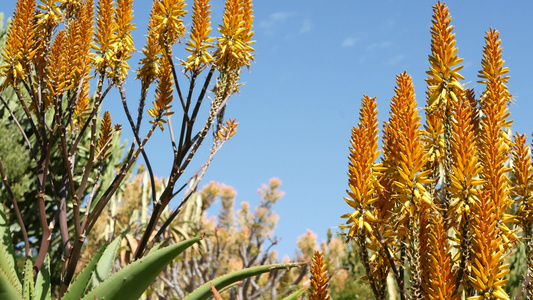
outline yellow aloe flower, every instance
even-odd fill
[[[155,0],[153,6],[153,11],[154,25],[152,29],[158,37],[160,45],[164,45],[169,46],[174,44],[179,41],[179,38],[184,36],[185,31],[185,27],[183,24],[183,18],[187,12],[184,8],[187,6],[184,0]]]
[[[102,73],[106,72],[107,68],[109,68],[112,63],[117,40],[116,29],[117,25],[114,16],[116,8],[113,0],[102,0],[98,2],[97,15],[95,40],[95,44],[93,47],[96,51],[97,55],[94,62],[96,67],[97,72]]]
[[[127,72],[130,68],[127,62],[127,60],[131,58],[132,54],[135,50],[131,33],[132,30],[136,28],[132,22],[133,16],[133,9],[132,11],[133,0],[117,0],[117,8],[115,16],[116,34],[115,33],[116,38],[113,50],[113,63],[112,70],[108,71],[108,76],[114,80],[117,84],[123,81],[127,77]]]
[[[159,43],[159,38],[157,34],[153,28],[156,26],[155,11],[155,7],[156,3],[154,2],[150,15],[147,39],[145,46],[142,51],[144,56],[139,63],[141,66],[137,73],[138,73],[136,78],[141,80],[142,84],[145,86],[149,86],[156,78],[158,73],[161,49],[161,45]]]
[[[215,63],[219,70],[230,72],[239,70],[244,65],[249,66],[249,61],[254,59],[251,53],[255,50],[250,46],[255,42],[251,40],[253,36],[252,25],[253,19],[252,0],[226,0],[225,9],[223,17],[223,24],[220,24],[219,31],[222,35],[217,41],[217,48],[214,54]]]
[[[193,10],[193,22],[190,35],[191,39],[185,44],[189,47],[186,48],[191,54],[184,63],[184,69],[192,72],[193,73],[199,73],[209,64],[213,61],[213,58],[209,52],[209,49],[215,47],[210,43],[215,39],[212,37],[208,37],[211,31],[210,22],[210,5],[208,0],[195,0]]]
[[[80,2],[80,6],[77,12],[77,17],[73,20],[68,28],[67,35],[67,45],[66,56],[67,70],[70,70],[69,79],[66,89],[68,90],[77,88],[81,79],[88,80],[92,69],[92,64],[94,60],[94,53],[90,52],[93,46],[93,37],[94,23],[93,19],[94,7],[94,0],[85,0]]]
[[[36,13],[36,5],[35,0],[21,0],[17,2],[13,16],[13,20],[8,33],[3,55],[6,63],[0,67],[0,74],[6,78],[3,84],[0,88],[1,91],[9,85],[15,86],[22,80],[26,78],[30,69],[29,64],[34,58],[36,51],[36,38],[34,21]]]
[[[346,202],[356,210],[356,214],[352,213],[342,216],[348,218],[347,223],[351,224],[348,236],[355,237],[362,233],[371,235],[373,233],[369,222],[376,222],[376,218],[372,215],[373,209],[372,203],[376,201],[375,185],[376,177],[372,169],[374,162],[379,154],[378,148],[378,139],[377,106],[375,98],[371,98],[365,95],[362,100],[362,106],[360,114],[360,124],[352,129],[352,135],[349,160],[350,159],[348,175],[349,175],[349,190],[347,190],[348,197],[345,198]]]
[[[148,110],[149,115],[155,119],[150,121],[151,124],[157,123],[160,129],[163,131],[163,124],[167,122],[161,118],[164,116],[174,114],[168,110],[172,107],[170,104],[173,99],[173,78],[171,66],[171,62],[168,61],[168,59],[162,58],[163,64],[160,66],[159,71],[157,78],[156,101],[153,102],[154,108]]]

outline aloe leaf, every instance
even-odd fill
[[[213,296],[210,286],[211,282],[217,290],[221,290],[227,286],[241,280],[274,270],[279,269],[284,269],[303,266],[306,263],[288,263],[286,264],[275,264],[248,268],[234,272],[224,275],[204,284],[188,295],[182,300],[206,300]]]
[[[35,284],[35,298],[33,299],[40,300],[51,300],[51,291],[50,272],[49,257],[48,253],[47,253],[42,267],[40,271],[37,276]]]
[[[162,247],[166,245],[170,240],[170,238],[166,238],[166,239],[160,242],[155,243],[153,247],[149,250],[148,254],[154,253]]]
[[[110,276],[115,259],[117,251],[124,236],[127,232],[123,232],[123,233],[114,239],[106,248],[98,262],[92,276],[92,280],[87,288],[87,291],[91,290],[95,286],[99,284]]]
[[[84,295],[87,286],[90,281],[93,272],[96,267],[98,262],[106,249],[108,244],[106,242],[100,249],[82,271],[78,274],[76,278],[71,284],[68,290],[61,299],[64,300],[78,300]]]
[[[295,300],[297,299],[305,293],[308,289],[305,287],[302,288],[294,292],[287,296],[288,297],[283,298],[283,300]]]
[[[1,238],[0,247],[0,269],[2,269],[6,278],[20,294],[22,291],[20,279],[18,278],[15,267],[14,256],[14,250],[11,237],[11,234],[5,213],[4,212],[4,208],[2,204],[0,204],[0,240]]]
[[[35,290],[33,272],[33,263],[31,259],[32,258],[27,258],[26,261],[24,270],[25,274],[24,273],[23,289],[23,293],[24,299],[33,299],[33,298],[35,294]]]
[[[20,291],[16,288],[14,283],[8,276],[4,270],[5,269],[0,269],[0,299],[6,299],[21,300],[23,299]],[[4,248],[0,245],[0,252],[4,252],[1,249]]]
[[[138,299],[153,281],[158,276],[168,263],[169,263],[178,255],[189,247],[198,242],[201,238],[193,238],[158,250],[132,263],[116,273],[95,287],[82,299],[87,300],[102,299],[109,300],[132,299]]]

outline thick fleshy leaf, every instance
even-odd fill
[[[109,277],[111,273],[116,255],[121,242],[127,232],[124,232],[113,240],[106,248],[98,262],[95,269],[93,273],[92,280],[89,284],[87,291],[90,291],[93,287],[97,285]]]
[[[150,254],[157,251],[158,250],[162,247],[168,244],[170,240],[170,238],[168,238],[160,242],[155,243],[153,247],[149,250],[148,254]]]
[[[68,290],[62,298],[62,300],[79,300],[83,296],[90,281],[92,275],[94,271],[108,244],[106,243],[99,250],[71,284]]]
[[[116,273],[95,287],[82,299],[86,300],[103,299],[109,300],[130,299],[138,299],[146,289],[160,273],[165,267],[169,263],[178,255],[189,247],[198,242],[201,238],[193,238],[158,250],[132,263]]]
[[[34,300],[51,300],[51,293],[50,270],[50,262],[48,253],[47,253],[43,264],[41,269],[38,274],[35,284],[35,295]]]
[[[5,214],[3,205],[0,204],[0,237],[1,241],[0,246],[0,270],[3,270],[4,276],[13,286],[18,292],[19,294],[22,292],[22,288],[21,283],[17,275],[15,267],[14,258],[14,250],[12,242],[11,234],[8,222]],[[0,289],[0,293],[4,290]],[[0,285],[2,285],[1,281]]]
[[[23,299],[21,293],[15,286],[15,285],[3,269],[0,269],[0,299],[6,299],[21,300]],[[1,249],[5,248],[0,243],[0,256],[4,256],[5,251]]]
[[[304,287],[294,292],[287,296],[288,297],[283,298],[283,300],[295,300],[297,299],[305,293],[308,289]]]
[[[26,261],[24,271],[23,289],[23,293],[24,299],[33,299],[35,294],[34,278],[33,273],[33,263],[31,259],[32,258],[27,258]]]
[[[205,300],[209,299],[213,296],[210,285],[213,284],[217,290],[222,290],[227,286],[236,282],[264,273],[279,269],[286,269],[296,267],[300,267],[306,264],[304,263],[289,263],[285,264],[276,264],[261,266],[253,267],[241,270],[228,274],[224,275],[213,280],[201,286],[191,293],[182,300]]]

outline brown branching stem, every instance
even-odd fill
[[[401,300],[405,300],[406,298],[405,290],[404,289],[403,276],[404,275],[399,272],[397,267],[392,256],[381,231],[375,226],[373,226],[373,230],[377,233],[377,237],[380,244],[383,249],[391,267],[400,292],[400,296]]]
[[[192,124],[189,126],[187,131],[186,140],[191,140],[191,136],[193,128],[194,127],[191,125],[195,123],[196,119],[198,113],[210,83],[214,72],[216,67],[212,66],[207,76],[201,91],[199,95],[195,106],[191,115],[190,121],[188,121]]]
[[[524,281],[524,283],[521,288],[519,292],[514,298],[514,300],[519,300],[522,296],[522,295],[530,283],[531,279],[531,274],[528,273],[525,278]]]
[[[50,244],[51,232],[53,221],[49,224],[46,218],[45,198],[44,200],[46,188],[46,178],[52,175],[47,171],[50,164],[50,156],[52,144],[48,139],[44,140],[46,147],[42,147],[42,156],[37,165],[37,198],[39,209],[40,220],[42,229],[42,237],[41,244],[36,261],[33,268],[34,274],[35,275],[40,271]],[[50,132],[50,138],[54,136],[54,135],[57,128]],[[43,138],[47,138],[46,137],[43,133]]]
[[[360,255],[361,261],[366,271],[367,276],[369,283],[374,295],[375,296],[377,300],[384,300],[381,296],[376,285],[374,277],[372,275],[370,263],[370,259],[369,259],[367,250],[366,241],[366,236],[364,233],[360,233],[357,238],[357,240],[359,244]]]
[[[89,116],[88,115],[88,120],[92,119],[97,113],[102,102],[105,97],[112,87],[110,84],[102,94],[103,83],[103,79],[102,79],[98,81],[95,104]],[[76,139],[69,149],[69,153],[73,154],[76,150],[79,143],[83,137],[85,133],[85,132],[89,126],[90,122],[85,122],[84,126],[80,130]]]
[[[125,113],[129,122],[135,138],[135,142],[139,145],[142,143],[140,139],[131,115],[128,108],[126,98],[125,92],[122,82],[119,86],[119,90]],[[155,204],[156,198],[155,181],[155,177],[153,173],[152,168],[147,155],[143,147],[141,153],[146,164],[147,169],[149,173],[149,177],[151,182],[152,196],[152,200]]]
[[[79,201],[75,192],[73,173],[74,166],[70,159],[74,156],[69,156],[67,148],[66,133],[67,135],[66,129],[63,125],[63,114],[61,114],[61,107],[60,102],[56,100],[55,105],[55,120],[58,126],[59,126],[61,154],[63,158],[64,171],[59,194],[59,220],[61,236],[65,250],[63,254],[64,258],[68,257],[72,248],[67,221],[66,201],[68,196],[69,188],[73,195],[75,205],[73,205],[74,213],[73,212],[75,231],[76,235],[81,234],[80,229]]]
[[[81,252],[81,248],[85,240],[85,236],[88,235],[102,211],[107,204],[112,195],[114,194],[125,177],[129,168],[131,168],[150,137],[157,126],[157,118],[139,147],[133,154],[131,158],[125,162],[111,184],[96,204],[90,213],[85,215],[81,225],[82,235],[78,237],[75,241],[71,255],[68,263],[67,270],[63,279],[60,295],[65,293],[73,277]],[[91,207],[87,207],[86,210],[91,210]]]
[[[42,146],[43,148],[43,141],[40,133],[37,128],[29,110],[22,96],[18,87],[14,87],[15,91],[16,94],[22,107],[28,121],[32,129],[32,130],[35,134],[37,141],[41,148]]]
[[[167,43],[166,43],[164,47],[165,51],[164,50],[167,59],[170,64],[173,76],[175,86],[183,109],[185,110],[185,104],[184,99],[182,95],[178,79],[176,70],[175,65],[172,58],[172,52],[171,45]]]
[[[189,112],[191,101],[192,91],[194,88],[194,83],[196,79],[196,74],[193,74],[193,75],[190,82],[190,86],[189,93],[187,98],[187,102],[183,108],[184,112],[183,113],[181,129],[179,141],[178,146],[178,157],[182,156],[181,155],[181,152],[184,145],[184,142],[189,142],[190,140],[185,138],[185,131],[189,129],[188,128],[193,126],[195,122],[190,122],[189,117]],[[174,140],[172,140],[172,143],[175,144]]]
[[[221,148],[226,141],[225,139],[217,148],[217,143],[213,142],[213,147],[207,160],[193,176],[189,180],[180,190],[173,194],[172,197],[176,196],[191,180],[195,179],[193,186],[189,190],[188,194],[184,198],[158,231],[154,237],[153,241],[157,240],[159,236],[161,236],[166,229],[178,214],[181,212],[182,208],[188,200],[192,194],[192,193],[196,191],[199,183],[202,179],[208,167],[215,155]]]
[[[212,108],[204,126],[197,135],[198,137],[194,142],[191,140],[182,146],[186,149],[179,148],[177,153],[175,153],[173,165],[167,186],[161,195],[159,201],[155,202],[152,215],[133,257],[136,259],[142,257],[145,249],[159,219],[162,211],[169,203],[174,196],[173,191],[176,183],[196,153],[197,150],[203,141],[213,123],[215,118],[225,106],[233,91],[230,91],[217,107],[212,107]],[[188,154],[185,159],[185,153],[189,153]]]

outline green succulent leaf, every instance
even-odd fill
[[[204,284],[188,295],[182,300],[205,300],[209,299],[213,296],[210,285],[212,283],[217,290],[222,290],[227,286],[239,281],[264,273],[279,269],[286,269],[296,267],[300,267],[306,264],[304,263],[289,263],[285,264],[275,264],[248,268],[224,275]]]
[[[158,250],[162,247],[168,244],[170,240],[170,238],[167,238],[163,240],[163,241],[155,243],[153,247],[149,250],[148,254],[150,254],[157,251]]]
[[[201,240],[201,239],[197,237],[160,249],[132,263],[103,281],[87,294],[83,299],[86,300],[103,299],[108,300],[131,299],[138,299],[146,289],[160,273],[165,267],[169,263],[178,255],[189,247]]]
[[[35,295],[34,300],[51,300],[51,292],[50,269],[50,261],[48,253],[47,253],[41,269],[37,276],[35,284]]]
[[[16,288],[14,282],[9,278],[4,269],[0,269],[0,299],[5,299],[22,300],[22,296],[20,291]],[[1,250],[4,248],[3,245],[0,245],[0,252],[4,253],[5,251]],[[3,255],[1,254],[0,254],[1,257]]]
[[[304,288],[299,289],[287,296],[288,297],[283,298],[283,300],[295,300],[297,299],[305,293],[308,289],[304,287]]]
[[[11,284],[20,295],[22,291],[21,283],[17,275],[15,267],[14,256],[14,250],[11,237],[11,234],[7,220],[7,218],[4,212],[4,207],[0,203],[0,236],[1,240],[0,247],[0,268],[3,272],[3,275],[9,284]],[[2,295],[4,288],[0,288],[0,295]],[[6,298],[0,297],[2,299],[9,299],[11,298]],[[2,286],[2,282],[0,282],[0,287]]]
[[[33,272],[33,263],[31,258],[27,258],[26,261],[24,271],[23,292],[24,299],[33,299],[35,295],[35,290]]]
[[[106,242],[94,256],[91,260],[85,267],[78,275],[74,281],[73,281],[68,290],[62,298],[62,300],[79,300],[84,294],[89,283],[90,283],[91,277],[99,261],[107,247],[108,244]]]
[[[123,238],[126,233],[126,231],[120,235],[113,240],[106,248],[98,262],[92,276],[92,280],[89,284],[87,291],[91,290],[95,286],[96,286],[110,276],[113,266],[117,251]]]

